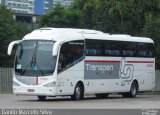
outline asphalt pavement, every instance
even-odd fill
[[[160,115],[160,95],[139,95],[138,94],[136,98],[124,98],[120,95],[110,95],[108,98],[104,99],[98,99],[94,96],[93,95],[87,96],[86,95],[84,100],[76,101],[71,100],[70,97],[48,97],[46,101],[39,101],[36,96],[18,96],[11,94],[0,94],[0,108],[1,110],[10,109],[14,110],[19,109],[48,109],[55,110],[52,112],[56,115],[60,114],[61,115],[65,114],[66,115],[76,115],[74,114],[79,115],[83,113],[83,115],[93,115],[99,115],[108,113],[107,115],[111,114],[114,115],[124,115],[124,113],[127,115],[127,114],[132,115],[137,115],[142,114],[140,115],[147,115],[142,113],[146,111],[149,112],[155,112],[157,113],[153,115]],[[32,114],[35,115],[37,114]]]

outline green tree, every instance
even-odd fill
[[[157,46],[160,46],[159,39],[159,35],[157,31],[160,30],[158,24],[159,17],[160,13],[160,0],[107,0],[74,0],[73,4],[71,7],[67,8],[61,7],[63,6],[58,5],[49,13],[42,16],[41,21],[40,20],[42,26],[63,27],[75,27],[94,29],[113,34],[117,33],[120,34],[129,34],[135,36],[142,36],[151,37],[155,42],[156,46],[156,50],[159,55],[159,47]],[[152,31],[152,27],[157,29],[156,31]],[[159,62],[160,59],[158,58],[157,58]]]
[[[78,10],[71,8],[65,8],[59,4],[57,4],[53,9],[52,11],[44,15],[40,18],[40,26],[44,26],[57,27],[79,27],[79,26],[81,22],[81,12],[78,11]]]
[[[80,25],[84,28],[89,28],[89,29],[93,28],[95,24],[94,23],[93,19],[94,17],[93,16],[95,12],[95,7],[96,9],[95,4],[96,6],[95,1],[98,1],[96,0],[75,0],[72,7],[75,9],[79,10],[82,14],[81,17],[82,20],[81,24],[83,25]]]
[[[155,47],[156,53],[156,68],[160,68],[160,17],[159,17],[157,18],[156,18],[150,21],[147,21],[145,25],[144,26],[142,34],[145,36],[147,36],[153,39],[155,43],[156,49]]]
[[[4,66],[7,62],[8,65],[9,61],[9,57],[6,56],[7,52],[7,48],[9,43],[13,37],[14,33],[13,29],[14,21],[12,14],[12,12],[5,7],[6,6],[0,5],[0,66]]]
[[[7,51],[9,43],[15,40],[22,39],[22,38],[24,35],[32,30],[34,26],[30,26],[30,25],[24,23],[16,22],[13,17],[13,14],[11,10],[7,9],[7,7],[3,5],[0,5],[0,67],[12,67],[13,65],[14,55],[10,56],[7,55]]]

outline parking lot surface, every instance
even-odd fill
[[[146,108],[151,109],[160,109],[160,95],[137,95],[137,97],[135,98],[124,98],[120,95],[111,95],[106,99],[98,99],[92,95],[90,96],[85,96],[85,99],[80,101],[74,101],[69,98],[71,97],[48,97],[46,101],[39,101],[36,96],[18,96],[11,94],[0,94],[0,109],[7,109],[5,108],[12,109],[54,109],[142,109]]]

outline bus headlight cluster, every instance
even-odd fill
[[[14,81],[13,82],[13,86],[20,86],[20,84]]]
[[[55,81],[48,83],[42,86],[47,87],[53,87],[57,84],[56,83]]]

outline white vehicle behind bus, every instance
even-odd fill
[[[77,100],[83,99],[85,94],[95,94],[97,97],[102,98],[107,97],[111,93],[118,93],[123,95],[123,97],[136,97],[137,93],[143,91],[153,91],[155,84],[155,61],[154,42],[149,38],[140,37],[136,37],[128,35],[112,35],[104,33],[99,31],[83,29],[57,28],[40,28],[26,35],[22,40],[14,41],[9,44],[8,51],[8,55],[11,55],[12,49],[15,44],[19,44],[18,45],[16,52],[14,68],[13,85],[13,90],[14,94],[21,95],[32,95],[37,96],[41,100],[45,100],[47,96],[71,96],[72,99]]]

